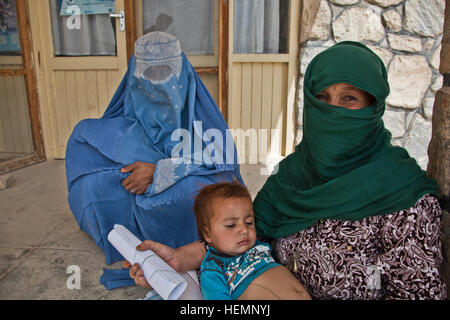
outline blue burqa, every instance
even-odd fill
[[[236,152],[232,138],[225,122],[213,99],[180,48],[179,42],[173,37],[161,31],[143,35],[136,43],[135,54],[130,60],[128,70],[101,119],[86,119],[77,124],[68,142],[66,153],[66,171],[69,194],[68,199],[71,210],[81,229],[90,235],[98,246],[106,252],[106,264],[124,259],[106,239],[115,224],[122,224],[141,239],[150,239],[176,248],[197,240],[198,236],[193,209],[193,202],[197,191],[202,187],[209,184],[237,179],[242,183]],[[123,167],[141,161],[155,164],[154,181],[143,195],[130,194],[120,183],[129,175],[119,172]]]

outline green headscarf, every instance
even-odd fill
[[[257,233],[261,236],[272,238],[282,237],[302,230],[310,226],[320,219],[359,220],[370,216],[387,214],[412,207],[420,197],[427,193],[437,194],[437,186],[434,180],[428,178],[426,174],[408,154],[405,149],[390,145],[391,134],[385,127],[382,119],[385,109],[385,101],[390,92],[385,66],[379,57],[364,45],[354,42],[346,41],[335,45],[316,56],[308,66],[304,80],[303,138],[293,153],[280,162],[278,172],[270,177],[256,197],[254,203]],[[369,93],[377,100],[374,104],[359,110],[353,110],[327,104],[315,98],[318,93],[335,83],[348,83]]]

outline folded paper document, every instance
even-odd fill
[[[145,278],[152,288],[165,300],[190,299],[202,299],[198,283],[198,278],[195,272],[191,271],[182,273],[178,273],[163,260],[151,250],[143,251],[139,251],[135,248],[142,242],[124,226],[116,224],[113,230],[108,234],[108,239],[111,243],[119,252],[122,256],[132,264],[138,263],[143,271]]]

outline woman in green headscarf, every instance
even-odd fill
[[[408,154],[405,149],[390,145],[391,133],[385,129],[382,118],[389,89],[386,70],[380,58],[363,44],[345,41],[338,44],[317,55],[308,66],[304,81],[303,139],[293,153],[280,162],[278,172],[270,177],[258,194],[254,202],[256,229],[260,237],[274,240],[274,251],[280,262],[287,265],[315,299],[446,299],[446,288],[438,270],[442,257],[440,234],[441,211],[437,198],[437,186]],[[198,267],[206,251],[199,242],[174,250],[151,241],[145,241],[141,249],[153,249],[178,270],[188,270]],[[133,266],[129,272],[138,284],[147,285],[138,266]]]
[[[391,145],[391,134],[384,126],[382,118],[389,89],[386,70],[380,58],[364,45],[353,42],[342,42],[317,55],[308,66],[304,81],[303,139],[294,152],[281,162],[277,174],[270,177],[258,194],[254,202],[257,233],[263,237],[276,239],[274,247],[280,261],[287,264],[309,291],[313,298],[445,298],[446,290],[438,271],[442,256],[439,236],[441,211],[437,200],[433,195],[438,195],[435,181],[428,178],[405,149]]]

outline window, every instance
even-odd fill
[[[115,12],[115,1],[111,0],[92,0],[90,4],[84,6],[70,5],[74,1],[68,0],[50,0],[50,8],[55,56],[116,56],[116,51],[115,18],[112,18],[108,15]]]
[[[21,55],[18,26],[17,25],[16,13],[15,0],[4,0],[0,2],[0,55],[17,56]]]
[[[289,0],[234,0],[234,53],[259,54],[266,53],[275,54],[288,52],[289,3]]]
[[[143,34],[154,31],[162,31],[170,34],[176,37],[180,42],[182,50],[188,55],[214,55],[214,1],[210,0],[169,0],[143,0]]]

